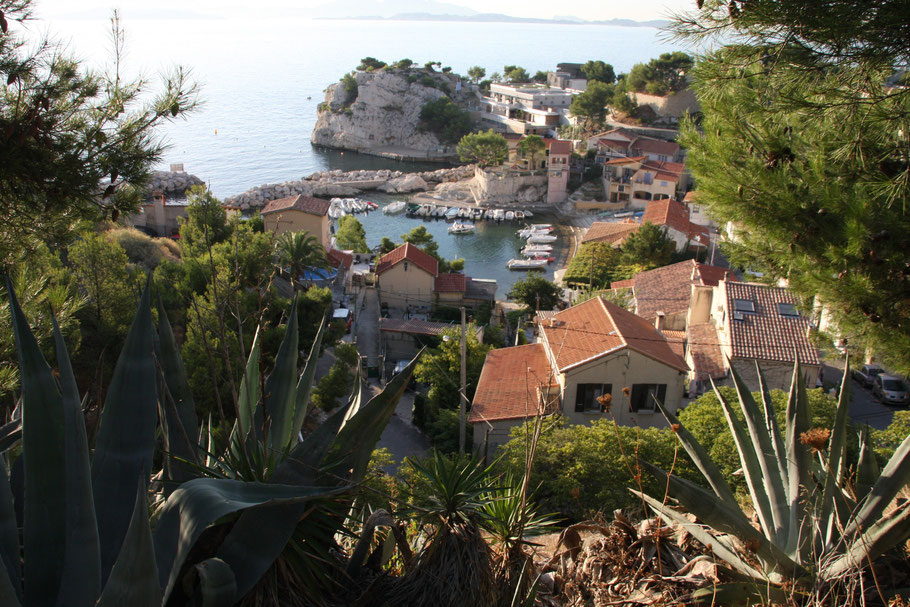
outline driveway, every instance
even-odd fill
[[[364,289],[362,302],[355,308],[356,320],[356,329],[357,345],[360,355],[367,357],[367,366],[375,366],[379,365],[380,339],[379,325],[380,307],[378,294],[375,288],[369,287]]]
[[[415,393],[411,390],[407,390],[403,395],[396,408],[378,443],[376,448],[386,448],[391,452],[396,464],[385,469],[387,473],[394,474],[404,457],[420,457],[426,454],[431,445],[429,439],[411,422],[412,416],[412,407]],[[370,380],[369,390],[375,394],[379,392],[379,384],[374,380]]]
[[[851,421],[857,424],[866,424],[876,429],[885,429],[891,422],[895,411],[901,409],[883,404],[874,397],[871,390],[860,386],[856,381],[851,379],[851,399],[849,414]],[[836,381],[839,386],[843,374],[842,369],[826,364],[824,368],[824,375],[826,383]]]

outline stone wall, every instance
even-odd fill
[[[204,185],[203,181],[194,175],[189,174],[185,172],[169,171],[153,171],[146,189],[148,193],[160,192],[170,195],[181,195],[185,194],[186,190],[195,185]]]
[[[668,119],[675,122],[684,115],[687,111],[691,114],[698,112],[700,108],[693,89],[687,88],[675,94],[663,96],[659,96],[642,93],[634,93],[638,106],[649,106],[661,119]]]
[[[546,198],[548,179],[544,171],[540,174],[527,174],[515,173],[508,171],[486,171],[478,167],[475,171],[474,186],[474,192],[479,204],[483,205],[502,204],[531,204],[544,202]]]

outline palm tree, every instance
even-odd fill
[[[280,235],[276,243],[276,252],[279,262],[282,266],[287,268],[292,278],[296,289],[298,279],[303,275],[306,268],[312,267],[319,268],[328,268],[329,265],[325,250],[319,242],[316,237],[305,231],[300,232],[286,232]]]

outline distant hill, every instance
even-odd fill
[[[317,18],[360,18],[366,16],[370,18],[391,18],[397,14],[418,13],[429,15],[444,15],[467,16],[474,15],[478,12],[463,6],[432,0],[335,0],[328,3],[311,9],[310,13]]]
[[[591,21],[569,16],[562,16],[549,19],[539,18],[516,17],[497,13],[477,13],[469,15],[449,13],[429,13],[424,10],[398,13],[387,16],[375,14],[376,5],[371,5],[374,10],[372,14],[367,14],[339,16],[325,16],[320,12],[316,13],[315,18],[320,19],[402,20],[407,21],[442,21],[475,22],[526,23],[577,25],[606,25],[610,26],[662,28],[668,25],[670,21],[662,20],[637,21],[626,19],[616,19]],[[355,3],[360,0],[338,0],[347,3]],[[406,2],[409,0],[400,0]]]

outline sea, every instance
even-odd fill
[[[200,87],[198,110],[165,126],[159,132],[167,146],[158,169],[181,163],[186,171],[203,179],[216,196],[224,198],[263,184],[300,179],[317,171],[392,168],[404,171],[433,169],[439,165],[415,164],[315,147],[309,141],[325,88],[356,67],[363,57],[371,56],[390,63],[406,57],[421,65],[435,60],[463,75],[474,64],[486,68],[488,76],[508,65],[520,65],[531,73],[554,69],[557,63],[597,59],[612,64],[618,74],[665,51],[684,50],[656,28],[619,26],[366,20],[326,20],[295,18],[257,17],[253,4],[241,14],[222,18],[154,19],[122,10],[120,15],[124,36],[124,51],[119,60],[124,76],[146,78],[145,90],[156,90],[163,75],[178,65],[186,67]],[[444,257],[465,257],[469,276],[498,279],[500,297],[522,273],[505,270],[505,261],[518,255],[519,244],[513,236],[516,226],[482,226],[474,236],[448,236],[444,222],[428,223]],[[114,65],[109,20],[95,17],[40,21],[28,26],[63,43],[88,65],[103,69]],[[421,220],[386,216],[377,212],[362,217],[370,246],[378,243],[384,235],[396,239]],[[565,258],[565,243],[556,254]],[[377,194],[377,203],[390,200]]]

